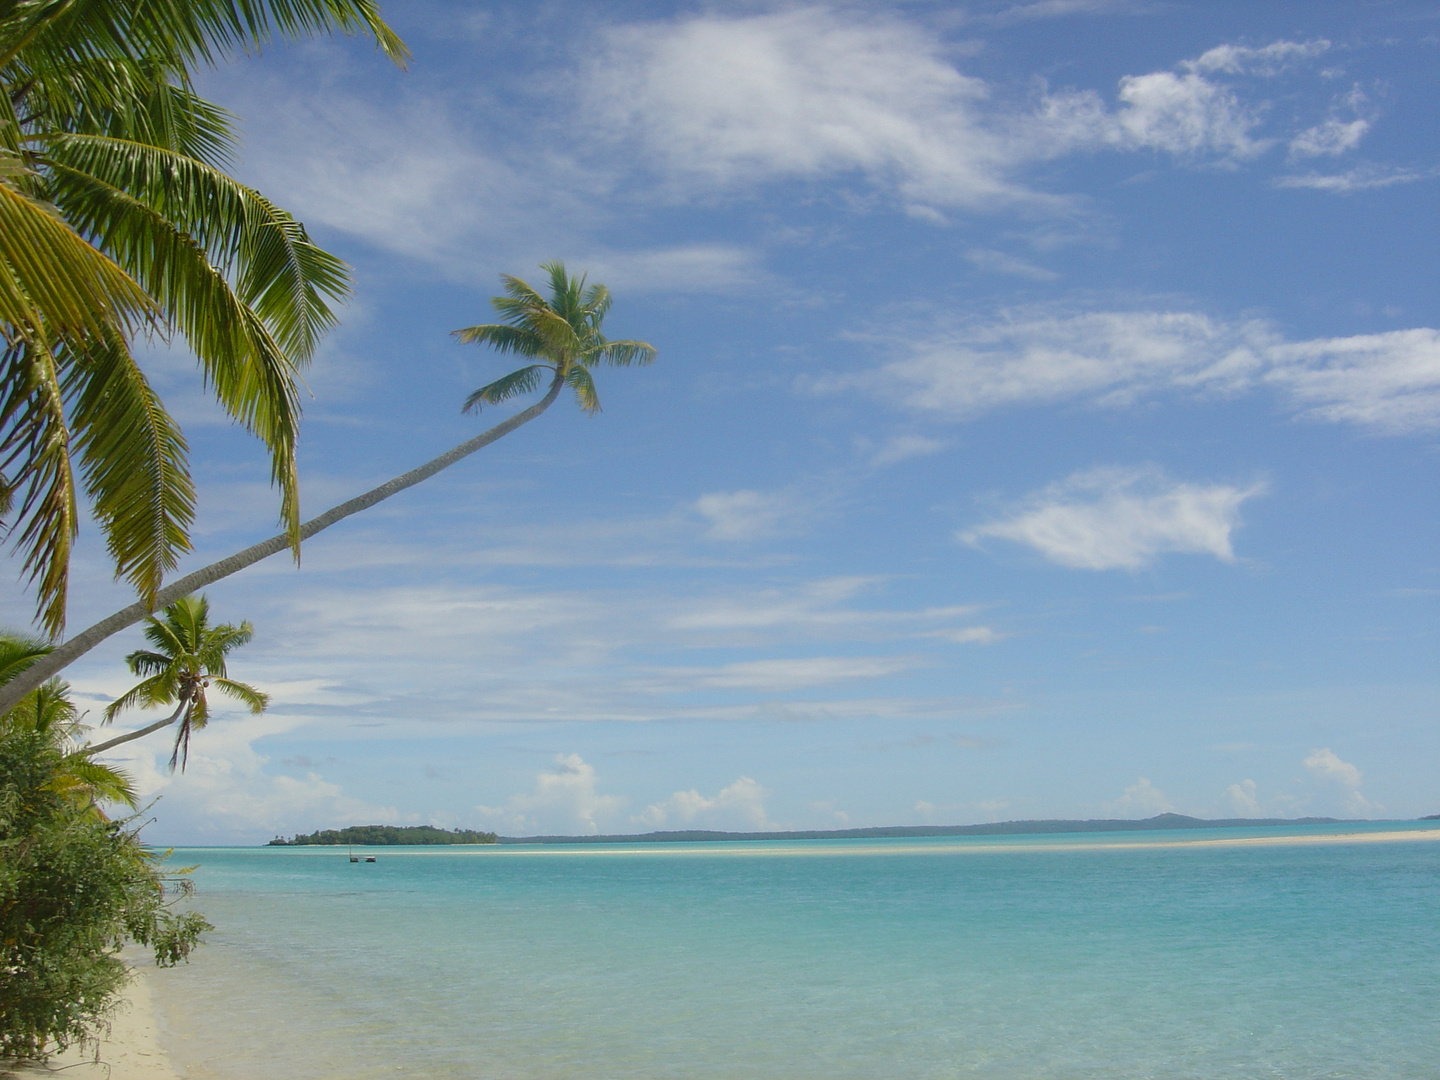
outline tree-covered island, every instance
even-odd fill
[[[307,835],[297,835],[288,840],[277,836],[267,846],[363,845],[436,845],[495,844],[498,838],[495,833],[462,829],[446,830],[427,825],[411,826],[368,825],[317,831]]]

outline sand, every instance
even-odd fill
[[[109,1033],[97,1045],[89,1043],[83,1051],[75,1047],[43,1064],[0,1064],[0,1078],[31,1080],[38,1077],[55,1077],[67,1080],[180,1080],[180,1076],[160,1045],[154,1004],[144,970],[137,967],[124,1001],[112,1019]]]

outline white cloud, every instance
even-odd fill
[[[1347,787],[1358,788],[1363,780],[1363,773],[1355,766],[1342,760],[1329,748],[1314,749],[1304,760],[1303,765],[1314,775],[1325,780],[1333,780]]]
[[[709,523],[705,536],[712,540],[736,542],[749,542],[772,537],[790,531],[807,512],[808,507],[792,495],[785,493],[768,493],[751,490],[710,493],[702,496],[695,502],[695,508]]]
[[[759,250],[733,244],[704,243],[629,252],[605,252],[567,259],[568,265],[585,268],[591,280],[603,282],[616,292],[638,293],[654,291],[675,292],[743,292],[763,287],[772,282],[772,276],[763,269]]]
[[[1419,328],[1375,334],[1274,345],[1266,354],[1272,365],[1264,377],[1265,382],[1282,387],[1307,415],[1322,420],[1345,422],[1392,432],[1412,431],[1440,425],[1440,330]]]
[[[814,379],[804,386],[821,393],[857,388],[888,397],[913,410],[964,419],[1000,407],[1082,401],[1104,407],[1124,406],[1169,390],[1210,395],[1234,394],[1266,386],[1277,390],[1305,416],[1397,433],[1440,426],[1440,331],[1422,328],[1287,343],[1273,326],[1261,320],[1231,322],[1185,311],[1105,311],[1076,313],[1024,307],[1003,313],[998,319],[945,325],[915,334],[902,348],[906,354],[869,372]],[[893,332],[876,341],[895,342]]]
[[[1339,784],[1344,790],[1342,804],[1347,813],[1360,814],[1382,810],[1383,806],[1366,798],[1359,789],[1364,777],[1361,770],[1353,764],[1344,761],[1329,748],[1319,748],[1312,751],[1303,761],[1304,766],[1318,779]]]
[[[1302,42],[1280,40],[1263,47],[1238,46],[1227,44],[1210,49],[1195,60],[1186,62],[1185,66],[1193,70],[1210,73],[1243,74],[1271,77],[1278,75],[1305,61],[1320,57],[1331,48],[1331,43],[1323,38]]]
[[[1135,783],[1125,788],[1120,798],[1108,804],[1106,810],[1124,817],[1148,817],[1171,811],[1173,807],[1165,795],[1146,778],[1139,778]]]
[[[982,271],[1021,277],[1036,281],[1049,281],[1057,279],[1060,275],[1053,271],[1037,266],[1022,259],[1004,252],[988,249],[972,248],[965,253],[965,259]]]
[[[1122,107],[1115,115],[1119,143],[1131,147],[1163,150],[1178,155],[1192,155],[1209,151],[1223,156],[1250,157],[1264,150],[1267,144],[1250,139],[1250,131],[1259,123],[1258,117],[1241,103],[1235,92],[1193,73],[1155,72],[1140,76],[1127,76],[1121,80],[1118,97]]]
[[[167,767],[174,735],[168,730],[117,748],[103,758],[130,774],[143,801],[160,796],[166,821],[183,823],[189,842],[254,843],[258,834],[279,835],[366,823],[399,823],[400,815],[394,806],[379,806],[345,794],[341,787],[311,769],[299,777],[265,771],[271,760],[252,747],[256,740],[294,730],[305,721],[276,712],[240,720],[219,717],[192,738],[187,769],[171,773]]]
[[[712,797],[705,797],[696,790],[678,791],[665,801],[648,806],[643,813],[631,819],[633,823],[658,828],[666,825],[707,823],[719,827],[727,823],[738,823],[746,829],[771,830],[776,826],[768,819],[764,803],[767,793],[761,785],[751,778],[742,776]]]
[[[971,626],[966,627],[933,631],[925,635],[959,644],[992,644],[1010,635],[995,630],[988,626]]]
[[[870,464],[874,467],[882,467],[891,465],[913,458],[932,455],[946,448],[948,444],[943,440],[912,434],[893,436],[885,441],[870,457]]]
[[[1257,786],[1255,781],[1247,779],[1230,785],[1225,789],[1224,797],[1229,803],[1234,812],[1241,816],[1253,816],[1259,811],[1259,805],[1256,795]]]
[[[556,771],[538,773],[533,793],[513,795],[502,807],[477,806],[476,810],[486,820],[520,833],[553,829],[559,831],[578,829],[584,833],[597,833],[601,822],[611,820],[623,810],[628,800],[619,796],[597,794],[596,771],[577,754],[562,754],[555,757]]]
[[[897,19],[811,7],[743,17],[705,15],[612,30],[607,55],[590,69],[587,96],[602,103],[602,122],[612,131],[626,132],[674,175],[719,188],[780,177],[812,178],[835,172],[861,174],[887,187],[894,184],[908,201],[979,205],[1021,195],[1001,176],[1006,160],[1001,141],[978,122],[977,106],[989,93],[982,81],[962,75],[944,57],[939,42],[920,28]]]
[[[680,691],[707,690],[742,690],[779,693],[852,681],[887,677],[913,669],[918,664],[914,657],[813,657],[807,658],[744,661],[712,668],[659,668],[654,675],[658,683]]]
[[[1263,48],[1222,46],[1174,71],[1158,71],[1122,78],[1113,108],[1094,90],[1046,92],[1030,104],[1008,101],[986,82],[960,72],[940,37],[918,22],[860,10],[814,6],[736,16],[709,14],[630,25],[609,31],[607,49],[586,68],[584,98],[596,103],[595,125],[608,141],[639,147],[679,197],[702,197],[774,180],[852,176],[881,191],[894,192],[908,211],[943,222],[936,208],[992,209],[1002,205],[1064,206],[1066,201],[1040,195],[1016,179],[1021,169],[1078,150],[1157,150],[1192,159],[1206,154],[1228,160],[1254,157],[1274,141],[1252,137],[1262,112],[1212,75],[1277,74],[1300,59],[1323,53],[1326,43],[1279,42]],[[1048,272],[998,252],[976,254],[982,268],[1043,279]],[[1109,7],[1092,3],[1059,3],[1012,10],[1047,16]]]
[[[1302,174],[1281,176],[1272,180],[1272,185],[1281,188],[1311,189],[1334,194],[1344,194],[1422,181],[1440,175],[1440,170],[1432,169],[1427,170],[1371,165],[1363,165],[1339,174]]]
[[[1220,484],[1193,484],[1171,480],[1157,469],[1098,469],[1078,474],[1033,494],[1009,515],[958,534],[962,540],[973,545],[992,537],[1028,545],[1050,561],[1072,568],[1141,570],[1163,553],[1209,554],[1227,563],[1235,559],[1230,536],[1239,525],[1239,506],[1264,490],[1260,483],[1243,488]]]
[[[1344,121],[1332,118],[1297,134],[1289,143],[1290,155],[1297,157],[1338,156],[1358,146],[1369,129],[1370,121],[1363,119]]]

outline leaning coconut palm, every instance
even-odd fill
[[[256,715],[268,706],[269,696],[249,685],[227,678],[226,655],[254,637],[251,623],[210,625],[208,600],[203,596],[186,596],[166,606],[160,617],[148,617],[143,635],[155,648],[133,652],[125,659],[132,672],[146,678],[106,708],[103,717],[107,723],[129,707],[177,706],[171,715],[137,731],[85,748],[88,755],[96,754],[179,722],[170,764],[171,771],[187,764],[190,735],[206,725],[210,716],[207,691],[211,687],[247,706]]]
[[[191,71],[269,42],[335,30],[369,33],[390,57],[403,65],[406,50],[368,0],[0,0],[0,511],[37,593],[38,619],[53,638],[63,630],[70,547],[78,529],[82,494],[103,531],[116,569],[152,611],[163,579],[186,550],[195,504],[184,439],[131,355],[138,335],[178,338],[197,359],[207,384],[230,416],[266,443],[290,545],[298,553],[300,517],[294,456],[299,420],[298,372],[335,319],[330,305],[349,291],[344,264],[312,243],[300,222],[227,173],[235,145],[230,115],[193,92]]]
[[[71,697],[69,684],[57,679],[52,679],[26,695],[16,706],[0,717],[0,739],[15,735],[35,734],[58,755],[53,774],[44,785],[45,789],[62,795],[104,819],[101,802],[119,803],[134,808],[137,804],[130,777],[118,770],[91,760],[83,746],[86,728]],[[0,632],[0,682],[4,682],[50,649],[49,644],[26,636]]]
[[[563,386],[571,385],[586,412],[597,412],[599,404],[590,370],[592,364],[649,364],[657,351],[645,341],[606,341],[600,330],[612,300],[604,285],[586,286],[586,278],[570,278],[561,262],[543,263],[550,276],[551,296],[548,302],[518,277],[502,276],[507,294],[490,301],[506,321],[456,331],[458,337],[538,360],[475,391],[466,401],[466,410],[503,401],[540,386],[547,371],[552,373],[549,389],[541,400],[423,465],[331,509],[300,526],[300,538],[305,541],[334,524],[426,480],[540,415],[553,403]],[[0,710],[17,693],[34,687],[110,637],[149,615],[145,605],[134,603],[67,640],[20,675],[12,686],[0,686]],[[212,584],[287,548],[290,537],[280,534],[185,576],[156,594],[162,605]]]

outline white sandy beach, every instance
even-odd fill
[[[16,1077],[25,1080],[43,1076],[61,1076],[71,1080],[180,1080],[180,1076],[161,1047],[154,1004],[144,967],[136,967],[125,1000],[112,1019],[109,1034],[97,1045],[88,1043],[83,1051],[74,1047],[44,1064],[8,1065],[0,1066],[0,1078]]]

